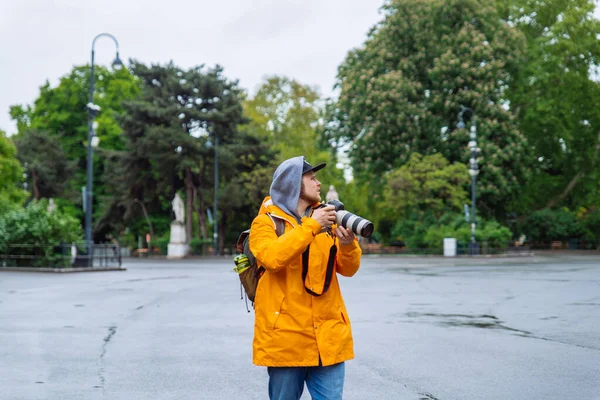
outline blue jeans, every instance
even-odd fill
[[[298,367],[268,367],[269,381],[269,398],[272,400],[299,400],[303,392],[305,382],[313,400],[342,400],[343,389],[345,373],[345,364],[343,362],[332,366]]]

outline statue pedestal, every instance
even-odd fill
[[[176,222],[171,223],[170,236],[170,241],[168,245],[168,251],[167,258],[174,259],[186,257],[189,253],[189,247],[187,243],[186,236],[185,226],[183,224]]]

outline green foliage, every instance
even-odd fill
[[[320,171],[317,177],[323,184],[323,197],[330,185],[340,188],[344,185],[343,171],[336,167],[337,160],[335,150],[332,146],[322,140],[323,122],[325,103],[316,89],[289,78],[277,76],[271,76],[260,87],[255,95],[244,102],[244,111],[250,120],[249,124],[243,128],[245,132],[257,138],[264,143],[269,145],[276,153],[274,158],[276,165],[289,158],[302,155],[313,165],[323,162],[328,164],[327,168]]]
[[[277,166],[276,155],[270,148],[268,144],[253,136],[241,134],[237,139],[236,143],[227,148],[228,152],[223,158],[223,164],[231,167],[222,170],[222,183],[219,193],[219,206],[221,223],[227,230],[222,232],[223,239],[229,244],[234,243],[237,239],[240,232],[248,228],[252,220],[255,216],[264,198],[268,195],[272,177]]]
[[[196,255],[206,255],[205,253],[207,249],[207,246],[209,246],[213,245],[213,240],[211,239],[205,239],[193,238],[189,243],[191,254]]]
[[[426,214],[425,216],[417,215],[411,215],[405,218],[398,219],[389,229],[390,244],[402,244],[413,249],[426,248],[428,245],[425,239],[425,235],[427,234],[429,228],[436,223],[432,215]]]
[[[501,21],[493,4],[483,0],[391,0],[383,8],[385,18],[371,30],[364,46],[351,51],[339,68],[337,84],[341,90],[339,101],[329,117],[328,136],[351,146],[350,154],[355,177],[362,183],[371,183],[372,191],[377,192],[384,174],[407,163],[412,153],[427,155],[439,153],[451,162],[467,163],[470,157],[468,146],[469,136],[467,129],[456,129],[457,116],[461,106],[471,107],[476,113],[478,142],[482,150],[478,190],[478,203],[484,212],[502,214],[508,200],[515,197],[526,179],[529,160],[526,150],[527,145],[510,112],[505,109],[505,90],[511,79],[511,73],[521,60],[524,41],[520,33],[508,24]]]
[[[600,100],[600,84],[597,80],[598,68],[600,61],[600,22],[594,14],[595,2],[591,0],[503,0],[497,2],[504,18],[523,32],[527,42],[526,61],[520,65],[506,93],[521,129],[525,134],[533,151],[533,179],[524,188],[520,203],[524,212],[545,207],[565,206],[572,209],[599,203],[598,178],[600,174],[600,108],[596,107]]]
[[[241,102],[243,94],[237,83],[226,78],[221,67],[208,68],[199,66],[185,70],[173,64],[148,66],[134,61],[131,68],[141,81],[143,90],[138,99],[124,103],[126,112],[121,121],[126,145],[124,152],[112,154],[107,172],[108,207],[100,222],[112,230],[123,229],[122,221],[133,222],[143,215],[143,204],[149,215],[171,216],[171,202],[176,192],[182,191],[187,211],[196,211],[185,216],[190,240],[194,230],[192,225],[196,215],[198,226],[197,233],[205,238],[208,234],[205,217],[207,205],[214,196],[214,185],[215,137],[219,141],[217,149],[219,157],[219,193],[229,183],[228,177],[236,171],[231,167],[235,162],[232,148],[238,145],[238,125],[245,123]]]
[[[438,218],[447,211],[459,211],[467,201],[467,193],[464,188],[469,180],[468,170],[464,164],[455,163],[451,165],[440,153],[424,157],[417,153],[413,153],[405,165],[387,174],[385,178],[385,186],[384,190],[385,204],[391,215],[398,216],[406,216],[410,213],[431,214]]]
[[[8,138],[4,132],[0,129],[0,203],[7,204],[3,207],[8,207],[8,203],[15,203],[20,204],[25,198],[25,192],[20,188],[22,180],[22,176],[23,170],[16,156],[16,149],[14,144],[10,138]]]
[[[527,237],[528,241],[532,241],[565,240],[582,237],[584,230],[582,224],[580,224],[575,213],[565,209],[559,209],[555,210],[547,209],[533,212],[524,223],[522,227],[523,232]]]
[[[70,180],[73,176],[74,172],[74,166],[73,162],[69,161],[59,142],[49,134],[31,129],[27,129],[15,137],[14,141],[18,151],[17,155],[22,164],[27,166],[28,181],[30,185],[32,193],[32,197],[36,200],[42,198],[53,198],[63,196]]]
[[[492,221],[484,222],[482,232],[481,231],[482,240],[488,243],[489,247],[494,248],[502,248],[506,247],[508,243],[513,236],[511,231],[507,227],[503,226],[493,219]]]
[[[274,76],[267,79],[260,87],[254,97],[244,102],[244,111],[250,119],[250,124],[245,128],[248,132],[260,139],[271,143],[278,153],[278,162],[302,154],[308,157],[318,151],[316,130],[318,126],[322,107],[319,93],[314,89],[289,78]]]
[[[158,237],[152,241],[152,246],[154,247],[158,247],[160,254],[164,255],[168,254],[168,244],[170,240],[170,234],[168,231],[167,233],[159,237]]]
[[[468,199],[465,187],[469,179],[466,165],[458,163],[450,164],[440,153],[424,157],[417,153],[413,153],[407,164],[386,174],[383,186],[383,199],[376,205],[377,215],[375,221],[377,230],[382,234],[385,241],[403,241],[412,247],[425,247],[424,238],[428,228],[445,215],[460,212]]]
[[[90,66],[75,66],[70,73],[61,78],[58,87],[52,88],[48,81],[40,87],[40,94],[32,106],[13,105],[10,109],[11,116],[17,123],[19,135],[23,133],[30,128],[48,133],[59,140],[62,147],[69,159],[78,161],[80,167],[85,167],[87,139],[88,117],[85,106],[89,102]],[[123,149],[123,143],[119,138],[121,133],[117,118],[123,111],[122,104],[123,100],[134,98],[139,92],[139,82],[133,74],[126,68],[114,71],[95,65],[95,76],[94,103],[100,106],[101,110],[96,119],[98,126],[96,134],[100,139],[100,147],[110,149]]]
[[[13,105],[10,109],[11,116],[17,123],[18,132],[16,136],[19,144],[20,159],[35,167],[34,172],[39,175],[36,184],[40,192],[38,197],[51,196],[61,196],[70,201],[81,209],[81,187],[86,185],[87,177],[86,173],[88,125],[88,114],[85,107],[89,100],[90,68],[86,65],[74,67],[71,72],[61,78],[58,86],[52,88],[48,81],[40,87],[40,93],[33,105]],[[134,98],[139,92],[139,80],[126,68],[113,71],[95,65],[95,80],[94,103],[100,106],[101,110],[96,119],[98,126],[96,133],[100,140],[99,148],[95,150],[94,165],[94,221],[98,220],[97,216],[104,214],[106,192],[105,187],[105,155],[102,151],[122,150],[124,146],[119,125],[119,117],[123,112],[122,100]],[[47,154],[40,154],[33,150],[45,145],[49,145]]]
[[[4,254],[16,252],[21,255],[28,256],[38,254],[43,256],[32,260],[24,259],[25,263],[34,263],[29,266],[53,266],[52,263],[58,262],[63,259],[59,245],[73,243],[81,240],[83,236],[81,228],[77,220],[63,213],[59,209],[52,212],[47,212],[48,201],[31,201],[26,208],[16,208],[0,215],[0,254]],[[13,247],[17,245],[29,245],[23,248]]]
[[[459,214],[449,212],[444,214],[439,218],[431,218],[431,216],[420,221],[414,219],[400,220],[396,225],[392,231],[398,241],[402,241],[410,249],[426,249],[439,250],[443,248],[443,238],[456,238],[460,247],[466,247],[471,239],[471,231],[470,224],[465,219],[465,217]],[[478,219],[475,238],[478,243],[486,243],[489,249],[502,249],[507,247],[512,236],[511,231],[494,220],[486,220]]]
[[[590,212],[583,216],[582,220],[584,235],[585,240],[600,241],[600,210],[596,209],[596,210]]]

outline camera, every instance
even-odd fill
[[[355,234],[367,238],[372,235],[374,228],[373,223],[361,217],[346,211],[342,202],[338,200],[332,200],[326,203],[322,203],[319,207],[324,207],[328,205],[334,206],[336,213],[336,222],[338,226],[342,226],[347,229],[351,230]]]

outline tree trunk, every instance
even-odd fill
[[[573,177],[565,189],[560,195],[553,198],[548,202],[545,208],[551,208],[553,207],[564,199],[577,184],[582,177],[583,177],[585,173],[584,171],[580,171]]]
[[[31,170],[32,176],[32,187],[33,197],[35,200],[39,200],[40,199],[40,195],[38,185],[38,180],[37,173],[35,169],[33,169]]]
[[[563,192],[558,196],[552,199],[547,203],[546,208],[552,208],[566,197],[573,189],[588,170],[593,168],[598,158],[598,154],[600,153],[600,132],[599,132],[595,148],[596,150],[594,156],[591,161],[588,168],[577,173],[571,180]]]
[[[154,240],[154,233],[153,226],[146,209],[145,205],[140,200],[136,198],[134,201],[139,204],[140,204],[141,207],[145,218],[148,224],[152,240]]]
[[[187,238],[188,244],[191,239],[193,234],[193,189],[194,189],[193,185],[192,176],[190,168],[186,168],[186,177],[185,181],[186,185],[186,228]]]
[[[195,187],[195,197],[197,198],[198,202],[197,216],[198,220],[198,237],[201,239],[207,239],[206,213],[204,197],[202,190],[198,191]],[[196,198],[194,202],[196,205]]]

